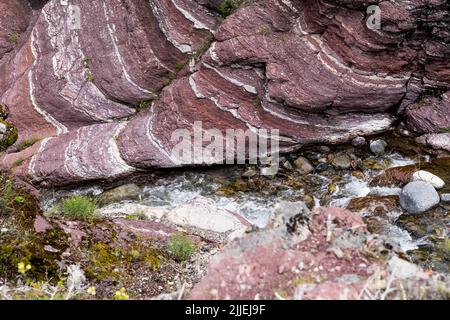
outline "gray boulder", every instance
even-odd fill
[[[400,195],[400,203],[401,207],[407,211],[412,214],[421,213],[426,211],[434,207],[439,204],[440,200],[440,196],[432,185],[426,182],[420,181],[415,181],[406,185],[403,189]]]

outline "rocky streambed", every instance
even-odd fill
[[[331,282],[330,297],[337,298],[343,292],[341,286],[351,286],[355,293],[346,298],[363,298],[361,284],[373,280],[375,264],[384,271],[400,256],[402,263],[410,263],[396,269],[414,270],[410,289],[417,294],[417,284],[426,279],[439,282],[429,285],[430,292],[434,292],[438,283],[445,295],[449,288],[445,283],[450,269],[449,210],[448,193],[450,189],[450,157],[445,154],[437,155],[415,144],[396,132],[388,135],[372,137],[366,140],[359,138],[347,145],[310,147],[297,154],[285,155],[280,159],[280,171],[274,176],[261,176],[258,166],[226,166],[186,170],[174,170],[131,177],[126,180],[70,188],[41,190],[41,205],[43,213],[34,225],[34,229],[51,228],[52,224],[67,235],[69,244],[63,249],[49,247],[66,256],[64,259],[83,266],[99,297],[110,297],[112,291],[124,286],[134,298],[179,298],[191,292],[191,297],[200,298],[251,297],[257,291],[224,288],[225,296],[209,288],[218,278],[226,282],[230,274],[245,272],[241,269],[233,271],[233,264],[229,265],[230,256],[244,264],[250,259],[254,264],[251,274],[257,270],[268,275],[263,280],[278,286],[281,282],[290,286],[276,293],[267,293],[268,288],[260,288],[261,298],[290,297],[301,294],[296,291],[302,283],[322,285],[336,273],[335,267],[344,269],[338,277]],[[300,278],[294,269],[295,277],[279,279],[266,270],[268,262],[246,257],[248,250],[252,255],[260,250],[280,251],[298,258],[307,253],[332,254],[334,262],[303,270]],[[99,222],[72,221],[58,215],[57,207],[63,201],[78,196],[95,199],[98,207],[96,212]],[[428,180],[423,184],[438,194],[438,200],[430,204],[427,210],[411,213],[402,201],[406,188],[414,180]],[[325,220],[335,215],[338,222],[352,220],[351,227],[340,230],[364,227],[363,233],[331,243],[333,221],[315,221],[321,214]],[[171,244],[181,233],[195,244],[195,250],[181,263],[169,248]],[[358,263],[343,259],[348,248],[365,257]],[[269,238],[285,241],[281,248],[260,249]],[[326,234],[326,240],[314,240],[314,226]],[[302,292],[302,298],[324,298],[314,289],[309,293]],[[284,274],[283,259],[276,267],[276,275]],[[327,207],[342,208],[337,211],[325,211]],[[315,242],[325,241],[326,245],[313,246]],[[416,177],[418,172],[425,172],[425,177]],[[365,265],[361,270],[351,270],[359,265]],[[298,242],[308,245],[300,250]],[[420,199],[421,191],[417,200],[420,205],[424,200]],[[382,252],[371,258],[373,251]],[[217,268],[217,261],[222,261],[221,267]],[[236,286],[246,288],[240,281]]]

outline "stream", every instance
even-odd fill
[[[314,166],[322,161],[345,154],[353,160],[351,168],[337,169],[330,165],[328,169],[321,171],[316,170],[308,174],[301,174],[291,165],[299,155],[281,157],[282,167],[277,175],[273,178],[258,175],[256,166],[227,166],[180,171],[180,170],[152,174],[133,180],[140,188],[139,200],[125,200],[121,203],[137,203],[151,207],[170,209],[201,196],[212,200],[215,206],[240,214],[257,227],[264,228],[270,220],[275,205],[281,201],[305,201],[311,209],[321,206],[331,206],[347,208],[353,199],[392,196],[398,196],[402,189],[398,186],[371,186],[370,183],[374,177],[381,175],[386,169],[414,165],[431,160],[429,156],[420,157],[408,156],[392,148],[383,157],[375,157],[366,150],[359,150],[350,146],[339,146],[331,150],[318,148],[301,152],[301,155],[309,159]],[[408,253],[413,261],[436,270],[449,272],[448,253],[441,253],[436,249],[448,235],[449,226],[448,208],[441,208],[413,217],[407,214],[399,207],[387,209],[382,220],[382,227],[372,227],[399,245],[401,251]],[[47,210],[64,198],[76,195],[96,197],[112,187],[99,184],[69,189],[48,190],[43,192],[42,207]],[[373,212],[361,212],[368,221],[374,222]],[[423,225],[425,232],[415,232],[416,225]]]

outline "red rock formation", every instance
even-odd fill
[[[0,5],[9,13],[0,19],[0,102],[9,108],[9,120],[20,130],[17,145],[32,137],[42,138],[41,143],[21,152],[14,145],[3,158],[3,164],[37,183],[42,182],[55,185],[97,179],[114,178],[137,170],[181,165],[171,155],[173,129],[190,128],[195,121],[203,121],[203,129],[279,129],[282,137],[281,147],[288,151],[312,143],[337,143],[359,135],[367,135],[387,130],[395,120],[392,111],[407,112],[409,126],[419,132],[434,132],[448,123],[448,111],[445,93],[450,88],[449,45],[449,5],[443,0],[418,0],[403,2],[379,2],[383,27],[379,30],[369,29],[366,24],[368,1],[267,0],[246,2],[233,14],[224,19],[217,13],[221,1],[209,0],[93,1],[69,0],[70,4],[80,8],[81,29],[74,29],[67,23],[72,7],[61,5],[60,1],[32,1],[30,8],[24,0],[9,0]],[[429,110],[439,109],[435,117],[419,107],[422,96],[436,96],[425,100]],[[7,43],[6,36],[16,31],[20,38],[17,44]],[[135,115],[135,106],[151,104],[150,110]]]

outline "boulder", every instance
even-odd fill
[[[433,185],[423,181],[415,181],[411,182],[404,187],[400,195],[400,203],[401,207],[407,211],[412,214],[422,213],[434,207],[439,204],[440,200],[439,195],[433,186]]]

